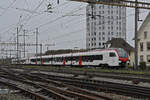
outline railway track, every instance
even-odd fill
[[[45,70],[38,70],[37,68],[37,71],[50,72],[58,73],[71,74],[75,76],[83,75],[89,77],[89,78],[96,77],[101,77],[114,79],[125,80],[130,81],[145,82],[150,83],[150,75],[140,75],[128,74],[110,73],[99,72],[91,71],[82,71],[78,70],[62,69],[62,68],[60,69],[55,67],[53,70],[53,68],[48,70],[49,71]],[[28,71],[32,71],[34,69],[29,69],[23,68],[13,67],[17,69],[22,69],[28,72]],[[36,70],[35,68],[34,71]]]
[[[70,86],[70,90],[65,90],[57,87],[51,86],[49,86],[45,84],[32,82],[34,80],[30,81],[24,80],[28,78],[25,78],[20,75],[19,74],[21,73],[18,73],[18,75],[14,74],[13,71],[9,71],[5,69],[0,69],[3,70],[4,73],[5,71],[5,74],[7,73],[7,75],[3,75],[0,76],[1,77],[13,80],[19,81],[23,83],[29,84],[35,87],[37,87],[41,89],[40,91],[36,91],[36,93],[34,93],[34,97],[39,98],[41,100],[51,100],[49,99],[42,99],[39,97],[37,96],[43,96],[41,95],[46,94],[46,97],[50,97],[57,100],[70,100],[74,98],[77,99],[77,98],[83,100],[113,100],[111,99],[103,96],[103,99],[102,96],[99,95],[99,98],[97,93],[97,95],[95,94],[94,96],[94,92],[92,95],[92,92],[90,96],[88,95],[90,93],[89,91],[89,93],[88,92],[84,90],[81,91],[83,92],[77,93],[79,92],[79,88],[78,87],[78,92],[76,91],[70,91],[72,90]],[[26,76],[30,76],[32,75],[27,75],[26,73]],[[10,84],[6,84],[9,85],[13,83],[8,83]],[[83,93],[87,93],[87,94],[81,94]],[[51,96],[47,95],[50,94],[51,94]],[[76,88],[77,91],[77,89],[75,86],[74,89]],[[31,79],[34,78],[33,76]],[[42,81],[44,80],[39,80]],[[13,85],[14,87],[14,84]],[[32,93],[33,95],[33,92]]]
[[[38,73],[33,75],[29,75],[31,78],[31,76],[37,79],[38,82],[38,79],[43,79],[43,82],[45,78],[46,79],[51,80],[47,82],[50,82],[52,80],[57,81],[61,81],[63,83],[75,86],[80,87],[91,90],[102,91],[102,90],[105,91],[114,92],[118,94],[132,96],[138,98],[150,98],[150,90],[149,88],[136,86],[123,84],[109,82],[103,81],[98,81],[87,79],[81,79],[73,77],[66,77],[62,76],[50,75]]]
[[[61,84],[69,85],[82,88],[95,91],[101,91],[110,92],[123,95],[132,96],[138,98],[146,98],[150,99],[150,88],[141,87],[137,86],[122,84],[109,82],[103,81],[98,81],[89,79],[85,79],[73,77],[68,77],[52,75],[45,74],[39,73],[34,74],[32,73],[29,74],[23,73],[22,72],[18,74],[22,75],[25,79],[26,78],[31,80],[34,79],[34,81],[42,81],[46,83],[52,83],[56,84],[56,82],[60,82],[59,86],[60,85],[61,87]],[[80,90],[75,90],[78,91]],[[71,90],[73,90],[72,88]],[[16,71],[15,72],[16,74]]]
[[[76,86],[88,89],[99,91],[103,90],[104,91],[110,92],[114,92],[118,94],[132,96],[139,98],[150,98],[150,88],[144,87],[135,86],[131,85],[122,84],[110,82],[104,81],[96,81],[88,79],[81,79],[70,77],[57,76],[51,75],[36,74],[35,78],[36,77],[41,76],[41,77],[52,80],[59,81],[63,82],[63,83]]]

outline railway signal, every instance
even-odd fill
[[[106,5],[119,6],[126,7],[135,8],[135,66],[134,66],[136,70],[138,66],[138,45],[137,43],[138,41],[137,36],[138,32],[137,28],[138,30],[138,25],[139,13],[138,9],[150,9],[150,3],[136,0],[135,1],[127,0],[69,0],[72,1],[83,2],[91,4],[101,4]]]

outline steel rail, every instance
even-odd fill
[[[28,76],[28,79],[34,79],[32,78],[36,79],[33,81],[40,81],[50,83],[52,83],[56,85],[57,83],[57,86],[64,86],[70,89],[70,90],[74,90],[79,93],[70,92],[72,91],[66,91],[60,93],[65,93],[76,96],[78,95],[78,97],[83,99],[94,100],[95,96],[97,98],[100,98],[106,100],[113,100],[109,97],[108,97],[97,94],[91,92],[81,89],[80,88],[65,84],[56,82],[56,81],[46,79],[42,77],[29,74],[25,74],[23,75]],[[57,93],[59,91],[63,91],[62,90],[58,90],[56,87],[55,90],[57,89]],[[48,87],[52,89],[54,88],[50,87]],[[93,97],[94,95],[94,98],[91,98]],[[90,98],[89,95],[91,96]],[[82,94],[79,94],[80,93]]]
[[[78,85],[76,84],[80,85],[79,84],[84,87],[86,87],[87,84],[87,87],[96,89],[111,90],[112,92],[115,91],[119,93],[127,94],[131,96],[135,95],[134,96],[142,97],[146,98],[146,97],[150,98],[150,88],[146,87],[142,87],[131,85],[116,83],[104,81],[100,81],[85,79],[79,79],[75,78],[63,77],[64,76],[60,77],[61,76],[48,75],[48,77],[44,76],[43,76],[40,74],[41,77],[47,78],[52,80],[64,82],[68,84],[69,83],[71,83],[73,85]],[[38,73],[37,75],[39,75]],[[131,94],[133,95],[130,95]]]
[[[48,91],[51,91],[51,93],[56,94],[57,94],[57,95],[59,98],[59,99],[64,100],[69,100],[72,98],[66,98],[62,96],[64,95],[61,95],[61,99],[59,96],[60,96],[60,94],[70,95],[74,96],[76,98],[77,97],[84,100],[96,100],[99,98],[91,96],[90,96],[83,94],[78,93],[70,91],[60,89],[55,87],[51,87],[46,85],[42,85],[35,83],[27,81],[27,82],[24,80],[19,79],[9,76],[11,77],[6,76],[8,77],[4,76],[2,76],[0,77],[10,78],[14,80],[15,78],[15,80],[23,82],[23,83],[27,83],[32,85],[36,85],[36,86],[41,88],[44,89],[44,93],[46,91],[50,92]],[[107,99],[109,98],[105,99],[107,98],[103,99],[104,100],[113,100],[111,99]],[[50,88],[48,89],[44,87],[46,87]],[[39,81],[44,81],[42,80],[41,80]]]
[[[35,100],[53,100],[46,97],[33,92],[25,89],[16,85],[16,84],[11,83],[0,80],[0,83],[8,86],[18,90],[23,91],[23,92],[28,94],[30,98],[33,98]]]

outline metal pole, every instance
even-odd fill
[[[138,67],[138,38],[137,40],[138,30],[137,32],[138,28],[138,7],[136,6],[138,6],[137,2],[139,1],[137,0],[135,0],[136,4],[135,11],[135,69],[139,68]]]
[[[41,65],[42,63],[42,44],[40,44],[40,53]]]
[[[19,31],[17,26],[17,65],[19,62],[19,51],[18,53],[19,47],[19,36],[18,35]]]
[[[24,43],[24,59],[25,57],[25,30],[23,30],[24,34],[23,33]]]
[[[36,28],[36,62],[37,64],[37,60],[38,48],[38,28]]]
[[[11,49],[10,52],[10,64],[12,64],[11,53]]]

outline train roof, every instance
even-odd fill
[[[116,49],[98,49],[94,50],[85,52],[80,52],[72,53],[62,54],[52,55],[48,55],[42,56],[42,58],[46,58],[57,57],[61,57],[74,56],[80,56],[78,55],[82,56],[81,55],[83,56],[88,55],[99,54],[100,50],[102,52],[111,52],[115,50]],[[29,59],[34,59],[37,57],[32,57]],[[37,58],[41,58],[39,55]]]

